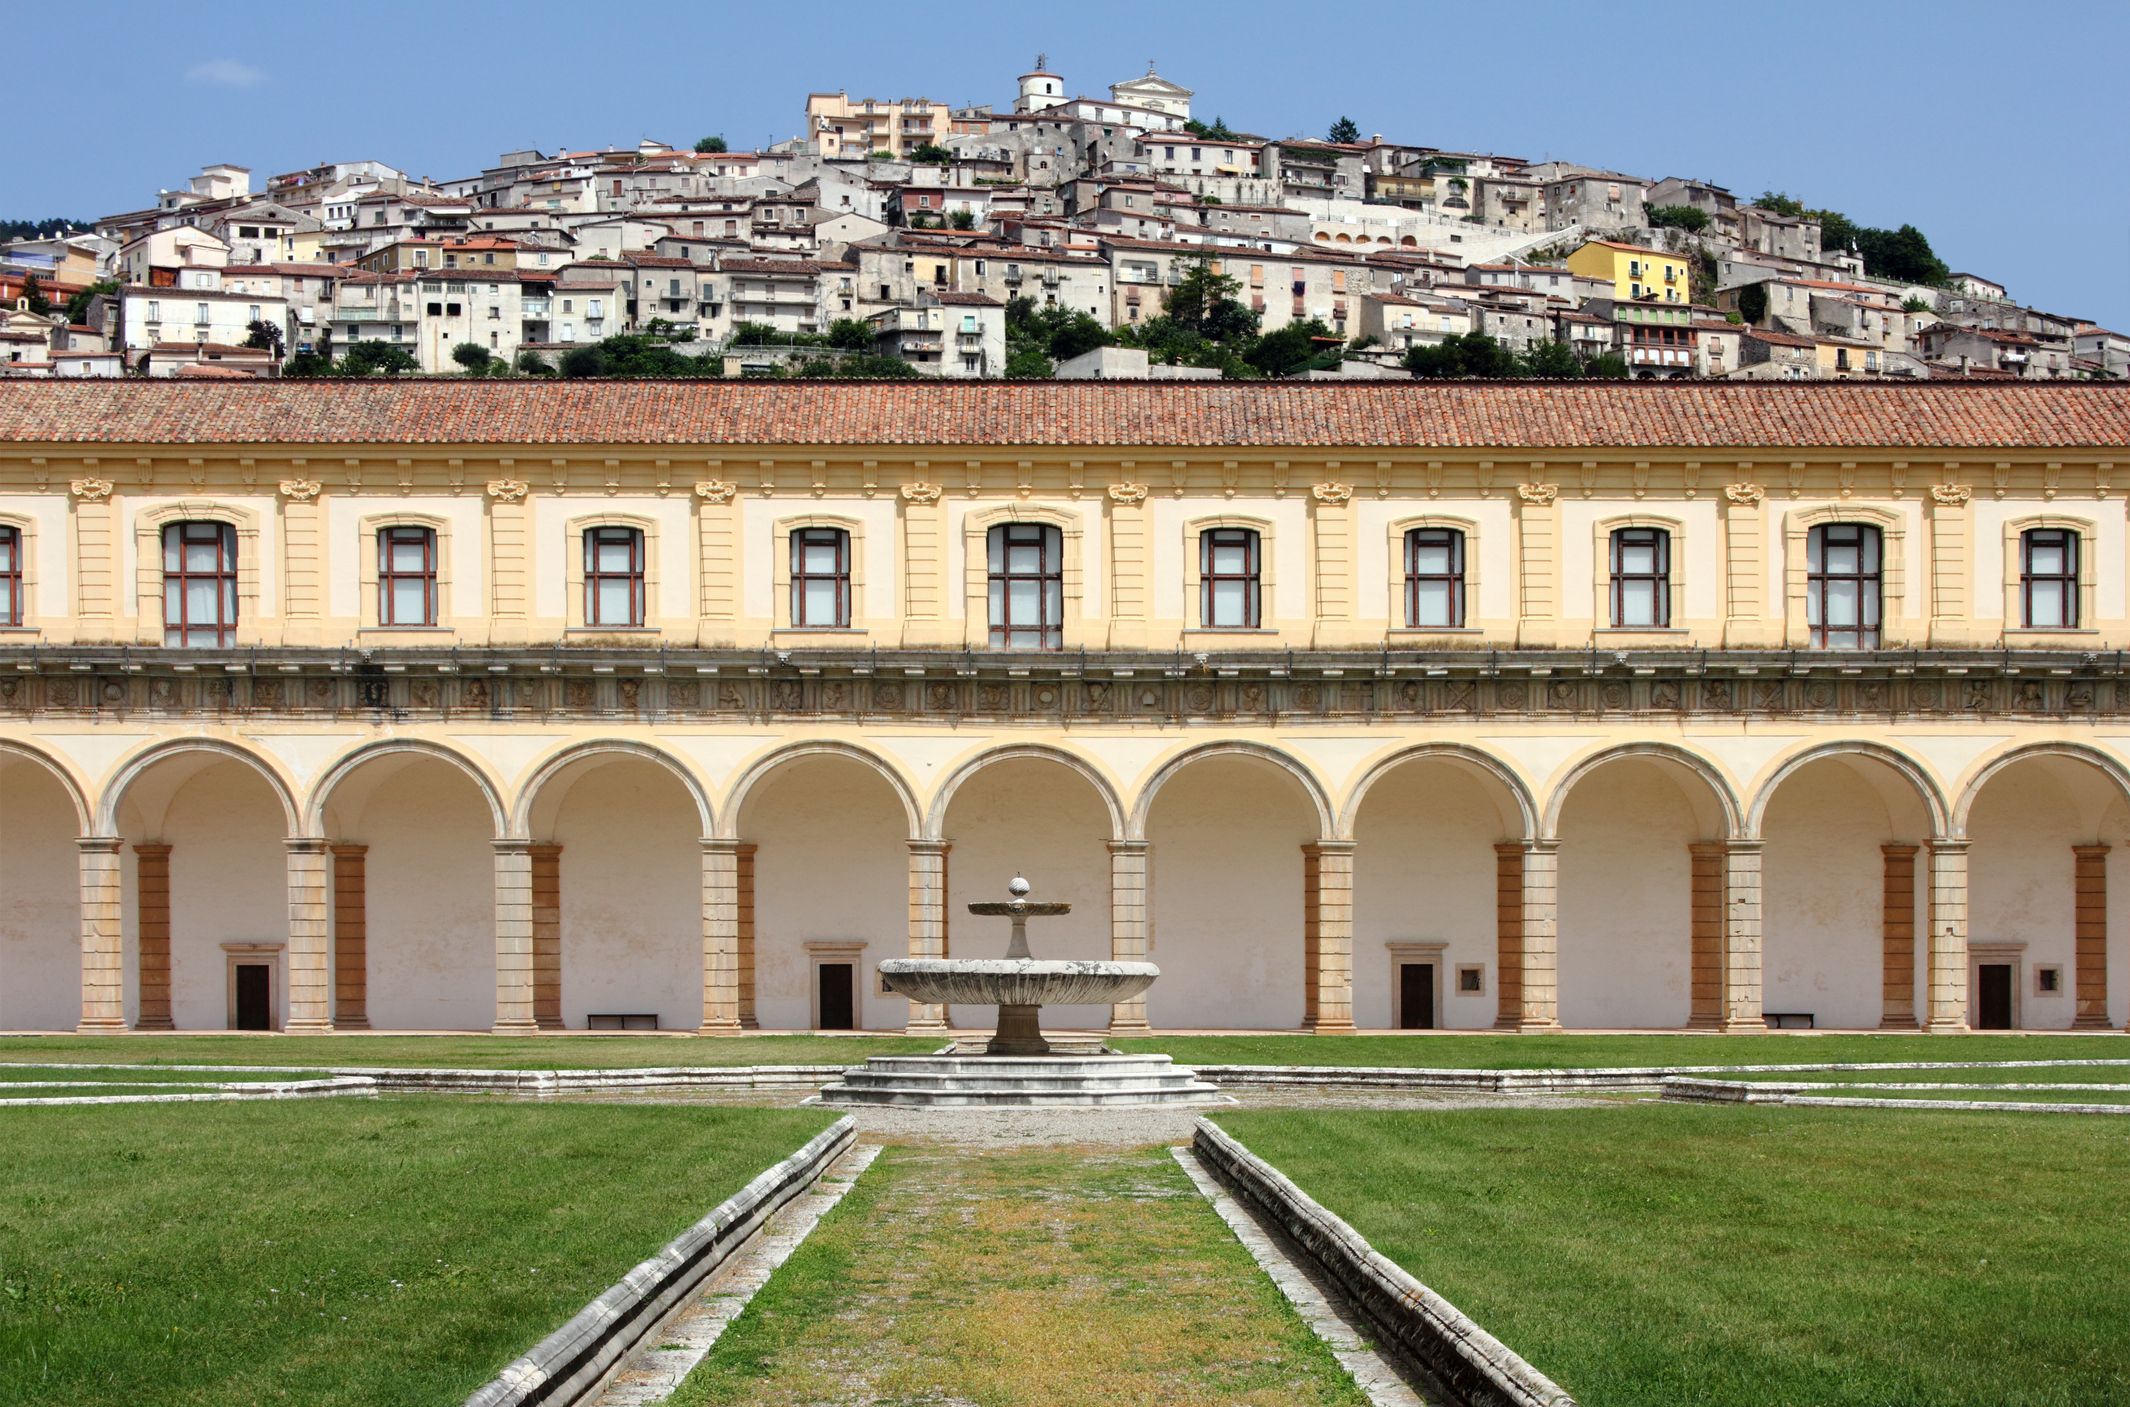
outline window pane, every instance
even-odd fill
[[[2054,537],[2035,534],[2030,536],[2028,573],[2036,576],[2065,574],[2064,553],[2062,541]]]
[[[2065,624],[2064,609],[2065,595],[2061,581],[2053,580],[2035,580],[2030,587],[2031,617],[2029,624],[2038,627],[2060,627]]]
[[[219,543],[211,540],[206,542],[187,542],[184,553],[185,571],[214,573],[220,566]]]
[[[1880,535],[1876,529],[1867,528],[1858,530],[1858,554],[1862,572],[1876,573],[1880,567]]]
[[[597,564],[599,571],[614,573],[628,573],[633,567],[633,544],[626,540],[618,541],[603,539],[598,543]]]
[[[1062,583],[1056,580],[1049,580],[1044,583],[1044,595],[1045,613],[1042,622],[1053,629],[1062,623]]]
[[[1009,582],[1009,619],[1016,625],[1033,625],[1039,623],[1039,585],[1038,581],[1017,579]]]
[[[1018,543],[1011,546],[1008,553],[1008,569],[1011,573],[1032,575],[1040,572],[1042,563],[1040,549],[1032,545]]]
[[[1656,600],[1656,584],[1649,581],[1629,581],[1621,583],[1621,618],[1619,623],[1624,626],[1652,626],[1656,624],[1655,604]]]
[[[390,560],[392,572],[418,574],[426,571],[427,561],[426,541],[419,538],[411,539],[395,536],[391,543]]]
[[[1005,534],[1003,529],[995,529],[988,535],[988,570],[994,574],[1003,569]]]
[[[1215,542],[1212,554],[1212,569],[1216,574],[1229,575],[1241,575],[1248,571],[1248,550],[1240,543]]]
[[[393,583],[391,613],[392,623],[400,625],[429,625],[424,579],[417,576],[412,578],[396,578]]]
[[[1618,570],[1625,574],[1649,574],[1655,571],[1655,551],[1651,544],[1630,540],[1621,542],[1618,552],[1619,564]]]
[[[1246,622],[1246,585],[1238,580],[1219,580],[1212,583],[1211,602],[1211,617],[1206,624],[1218,627],[1242,627]]]
[[[838,568],[839,553],[834,543],[807,542],[802,549],[802,566],[806,573],[816,575],[834,575]]]
[[[1448,581],[1422,581],[1417,583],[1414,626],[1445,627],[1452,624],[1450,611],[1451,593]]]
[[[10,532],[0,532],[0,573],[12,574],[16,569],[16,541],[14,533]]]
[[[1450,549],[1447,543],[1429,543],[1423,541],[1417,548],[1414,555],[1414,568],[1417,574],[1428,575],[1444,575],[1452,570]]]
[[[1005,586],[1003,581],[993,580],[989,588],[989,619],[995,625],[1004,625],[1006,622],[1004,614],[1004,594]]]
[[[1853,628],[1861,623],[1859,613],[1859,582],[1837,579],[1826,582],[1824,624],[1834,628]]]
[[[841,623],[838,618],[836,583],[832,580],[809,579],[805,587],[802,624],[817,626],[835,626]]]
[[[626,578],[618,579],[600,579],[596,597],[597,624],[610,625],[627,625],[632,623],[633,583]]]
[[[185,610],[187,619],[194,625],[215,623],[219,617],[218,605],[220,596],[219,583],[213,579],[188,581],[185,590]]]

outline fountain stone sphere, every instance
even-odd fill
[[[1007,886],[1010,900],[969,903],[971,915],[1008,917],[1013,925],[1007,952],[1002,959],[907,958],[882,960],[878,970],[887,989],[918,1003],[945,1005],[992,1004],[999,1010],[995,1034],[984,1050],[986,1055],[1046,1055],[1052,1049],[1041,1033],[1038,1014],[1044,1004],[1112,1004],[1145,992],[1160,973],[1153,963],[1082,960],[1042,960],[1032,957],[1025,930],[1028,918],[1069,914],[1070,903],[1026,899],[1033,886],[1019,874]]]

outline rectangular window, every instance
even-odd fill
[[[1201,624],[1208,629],[1257,629],[1260,623],[1259,533],[1250,529],[1224,528],[1201,532]]]
[[[640,530],[626,527],[595,527],[584,531],[585,575],[585,625],[597,627],[641,627],[645,622],[645,576],[644,535]]]
[[[1409,628],[1463,628],[1465,621],[1464,533],[1455,529],[1419,528],[1406,533],[1406,623]]]
[[[0,627],[18,627],[23,624],[26,613],[23,580],[22,535],[20,528],[0,525]]]
[[[1611,624],[1616,628],[1664,628],[1669,626],[1669,532],[1654,528],[1621,528],[1611,534],[1612,609]]]
[[[1876,527],[1859,524],[1827,524],[1810,529],[1807,546],[1807,622],[1814,647],[1837,649],[1877,648],[1880,641],[1881,607],[1881,535]]]
[[[417,526],[393,526],[379,530],[378,555],[378,622],[385,626],[432,626],[438,623],[436,537],[433,529]]]
[[[1055,525],[1018,523],[993,527],[988,535],[987,552],[990,644],[997,649],[1062,649],[1062,534]]]
[[[237,535],[233,525],[209,521],[188,521],[168,525],[163,529],[165,645],[172,646],[212,646],[234,644],[237,622]]]
[[[804,528],[791,533],[791,625],[801,628],[848,628],[852,622],[851,551],[849,532],[834,528]]]
[[[2079,625],[2078,579],[2079,534],[2069,529],[2028,529],[2021,534],[2021,580],[2023,624],[2030,629],[2073,629]]]

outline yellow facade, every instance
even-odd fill
[[[1622,301],[1649,301],[1690,304],[1688,261],[1682,256],[1657,250],[1593,240],[1577,248],[1566,261],[1570,270],[1579,276],[1605,280],[1613,285],[1613,297]]]

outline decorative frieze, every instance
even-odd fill
[[[295,503],[309,503],[319,495],[323,487],[320,481],[313,479],[283,479],[278,484],[279,492]]]
[[[942,485],[920,481],[902,485],[900,491],[901,497],[908,502],[919,504],[930,504],[939,501],[943,492]]]
[[[486,491],[489,496],[503,503],[517,503],[525,498],[530,488],[525,481],[514,479],[499,479],[489,481],[486,486]]]
[[[694,486],[694,494],[708,503],[721,505],[732,501],[737,493],[737,484],[729,480],[710,479],[698,482]]]
[[[86,502],[97,503],[108,499],[113,491],[114,485],[109,479],[89,477],[71,481],[69,486],[71,495]]]

